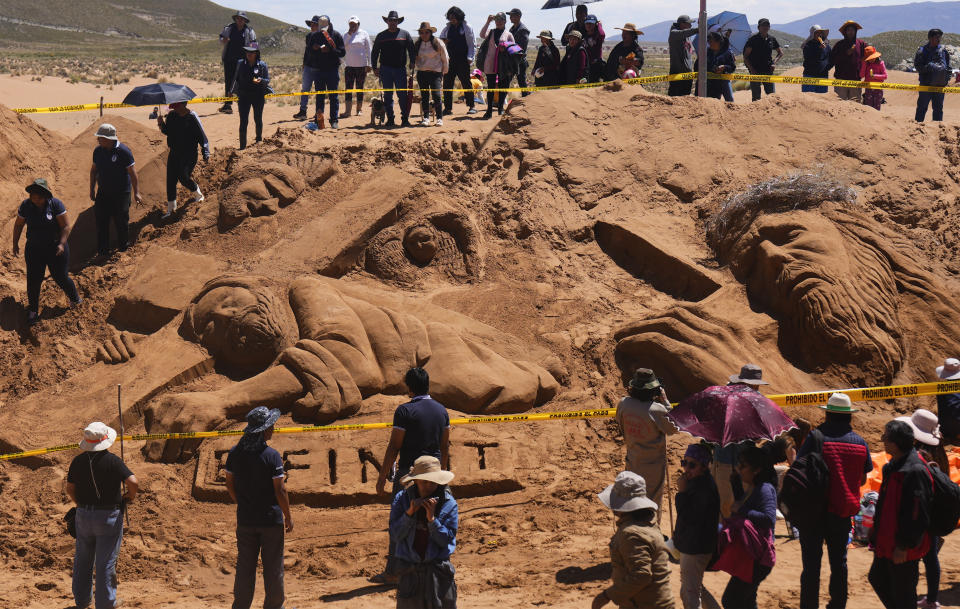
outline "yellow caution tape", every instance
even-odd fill
[[[833,393],[844,393],[854,401],[872,401],[960,393],[960,381],[941,381],[924,383],[785,394],[767,395],[769,399],[781,406],[809,406],[825,404]],[[606,408],[559,412],[511,414],[506,415],[476,416],[451,419],[450,425],[466,425],[584,419],[615,416],[616,408]],[[364,423],[275,428],[275,434],[285,434],[384,429],[393,427],[391,422]],[[200,439],[243,435],[242,430],[144,434],[125,435],[121,438],[125,441],[142,441],[180,439]],[[4,461],[39,456],[55,452],[78,449],[78,443],[12,453],[0,455],[0,461]]]
[[[894,83],[882,83],[820,78],[745,74],[741,73],[729,74],[707,73],[708,79],[719,80],[809,85],[888,90],[917,91],[940,93],[960,93],[960,86],[948,87],[936,87]],[[118,103],[94,103],[34,108],[15,108],[14,112],[25,114],[76,112],[102,109],[113,109],[143,107],[150,107],[156,104],[141,106]],[[354,88],[331,91],[292,92],[266,94],[265,98],[278,98],[323,95],[342,95],[358,93],[371,94],[391,92],[418,92],[419,88],[403,88],[389,89],[383,88],[361,89]],[[563,89],[580,89],[604,86],[606,82],[563,85],[495,88],[484,88],[483,92],[532,92]],[[689,80],[696,80],[697,72],[641,77],[623,80],[626,84],[637,85]],[[206,103],[221,103],[237,101],[235,96],[212,97],[195,98],[187,103],[193,104]],[[473,89],[452,88],[441,91],[455,93],[474,93]]]

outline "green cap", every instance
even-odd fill
[[[638,368],[635,372],[629,384],[632,388],[648,390],[656,389],[661,387],[661,384],[651,369],[643,368]]]

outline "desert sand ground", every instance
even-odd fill
[[[27,430],[36,414],[19,406],[31,393],[47,391],[91,367],[113,300],[153,244],[216,257],[233,268],[250,268],[257,254],[300,228],[307,203],[322,212],[336,205],[319,195],[229,232],[216,230],[214,195],[233,167],[290,152],[334,156],[347,177],[390,164],[415,174],[427,186],[421,197],[459,200],[476,215],[491,248],[485,278],[469,284],[430,283],[401,289],[557,352],[570,372],[559,397],[538,409],[545,411],[608,407],[621,395],[610,336],[615,325],[669,306],[674,300],[612,262],[582,230],[604,214],[622,217],[648,213],[648,223],[672,231],[674,251],[696,260],[711,260],[700,235],[699,212],[753,181],[820,162],[834,163],[853,177],[878,218],[916,238],[931,269],[957,262],[957,252],[936,256],[956,247],[956,224],[940,220],[960,189],[954,176],[909,176],[920,160],[943,172],[960,140],[954,100],[947,101],[948,125],[914,125],[911,94],[892,93],[881,117],[828,99],[811,101],[785,86],[776,98],[759,103],[730,109],[717,102],[672,101],[628,92],[552,93],[513,107],[503,123],[456,116],[442,128],[367,131],[367,116],[342,120],[340,131],[307,132],[289,118],[295,107],[269,104],[265,114],[267,143],[236,154],[236,116],[219,115],[212,104],[197,107],[216,153],[209,167],[197,169],[209,199],[206,207],[188,208],[175,223],[161,222],[163,142],[145,109],[114,111],[122,140],[135,142],[148,206],[133,214],[143,225],[139,244],[101,265],[80,264],[77,276],[88,302],[81,311],[57,312],[32,333],[23,329],[15,303],[23,299],[23,266],[3,245],[3,337],[5,386],[0,414],[16,417]],[[610,569],[606,547],[614,522],[595,496],[622,468],[623,444],[612,420],[506,424],[481,430],[507,445],[532,447],[538,455],[512,463],[523,489],[460,500],[461,524],[455,558],[461,607],[583,607],[607,585]],[[191,497],[196,465],[147,463],[135,445],[127,445],[126,456],[142,483],[119,559],[120,597],[131,607],[221,607],[230,604],[235,551],[233,506]],[[33,469],[18,464],[0,463],[0,572],[0,607],[71,608],[70,573],[73,545],[59,521],[68,506],[62,485],[68,453],[52,465]],[[332,508],[293,505],[294,531],[287,539],[287,607],[393,607],[393,591],[365,581],[381,569],[387,539],[385,504]],[[69,208],[83,210],[96,112],[30,116],[41,128],[3,116],[29,148],[11,142],[2,220],[8,228],[23,178],[48,170]],[[95,102],[102,89],[46,78],[1,78],[0,103],[10,107]],[[760,588],[759,606],[796,608],[799,594],[800,544],[787,538],[782,520],[777,527],[777,567]],[[872,553],[858,546],[849,553],[850,609],[873,609],[878,603],[866,579]],[[932,399],[868,404],[856,422],[875,449],[883,422]],[[960,538],[951,536],[941,552],[943,606],[960,606]],[[386,420],[399,398],[368,398],[356,422]],[[836,385],[838,379],[799,373],[800,385],[774,384],[772,391],[812,390]],[[580,161],[545,168],[531,154],[562,155],[583,145]],[[897,376],[896,381],[926,380],[933,362],[925,360]],[[750,321],[766,356],[776,349],[767,325]],[[675,472],[688,436],[669,438],[670,472]],[[705,586],[719,600],[728,576],[711,572]],[[637,183],[604,189],[603,180],[617,178],[628,166]],[[196,391],[229,381],[215,372],[187,386]],[[388,437],[385,431],[364,431],[365,438],[380,455]],[[79,404],[80,416],[112,416],[110,406]],[[762,163],[741,152],[755,143],[771,151]],[[64,153],[56,162],[44,160],[43,137]],[[746,310],[742,288],[721,305]],[[520,162],[509,155],[511,140],[532,156]],[[625,121],[617,105],[638,104],[634,120]],[[218,94],[218,86],[190,82],[199,94]],[[673,564],[672,591],[679,607],[679,569]],[[791,414],[819,421],[817,411],[794,409]],[[669,534],[670,510],[665,503],[660,527]],[[943,281],[956,294],[956,265]],[[64,423],[71,438],[87,422]],[[719,164],[699,162],[698,145]],[[860,142],[855,154],[839,146],[846,141]],[[491,194],[490,180],[509,194]],[[44,299],[61,297],[48,284]],[[142,421],[127,427],[128,433],[144,430]],[[821,602],[826,603],[826,558]],[[356,270],[348,279],[371,280]],[[350,192],[337,181],[332,193]],[[897,75],[892,80],[908,82],[912,75]]]

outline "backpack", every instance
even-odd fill
[[[960,521],[960,487],[950,479],[949,475],[936,467],[928,467],[932,480],[932,495],[929,506],[929,521],[928,530],[930,534],[940,537],[948,535],[955,529]]]
[[[799,529],[811,528],[822,524],[827,508],[829,493],[829,470],[823,458],[823,433],[815,429],[810,432],[810,440],[813,444],[810,452],[796,459],[784,475],[778,499],[782,512],[787,520]]]

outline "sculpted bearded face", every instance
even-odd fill
[[[184,330],[194,340],[205,347],[217,360],[218,364],[244,371],[260,371],[269,366],[286,346],[291,343],[290,330],[283,322],[282,305],[270,291],[257,286],[232,285],[225,281],[226,285],[210,286],[197,297],[187,313],[184,323]]]
[[[788,211],[759,214],[745,230],[722,236],[721,249],[734,275],[745,284],[751,300],[778,318],[780,325],[780,349],[807,370],[821,370],[835,365],[861,368],[867,378],[890,380],[902,364],[904,352],[897,313],[898,299],[896,280],[888,258],[872,244],[857,238],[857,231],[845,225],[841,218],[832,219],[821,211]]]

